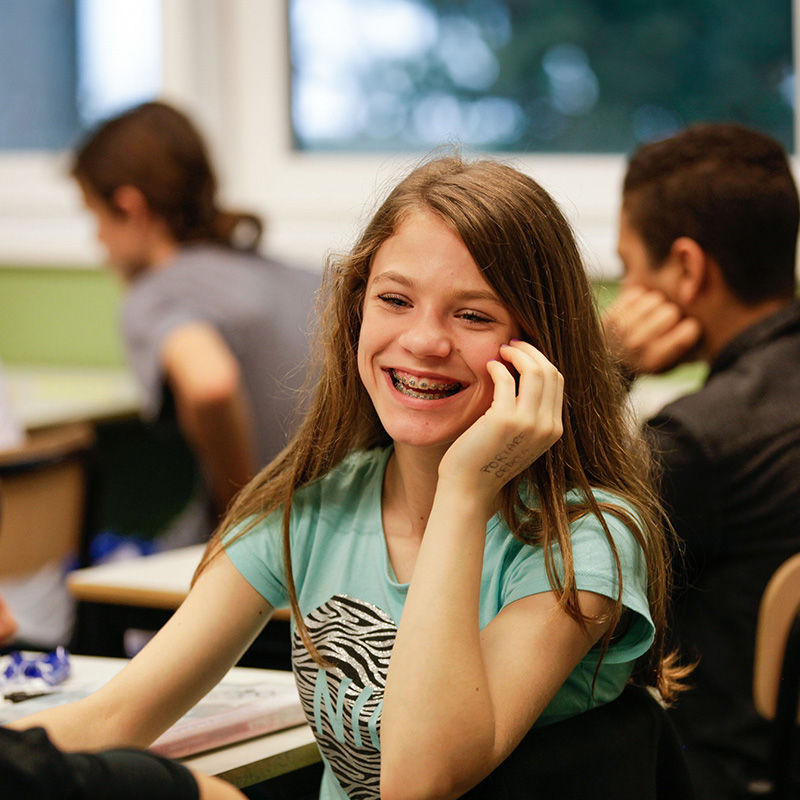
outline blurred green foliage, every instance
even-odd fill
[[[294,118],[298,146],[310,149],[427,149],[448,140],[485,150],[547,152],[629,152],[642,142],[664,137],[695,121],[738,121],[772,134],[790,151],[794,150],[791,0],[761,0],[757,3],[722,0],[399,0],[350,0],[355,21],[401,5],[418,26],[398,27],[396,37],[407,37],[406,58],[402,46],[382,50],[375,44],[380,29],[365,23],[359,30],[347,29],[348,50],[338,49],[336,29],[314,39],[315,48],[326,47],[327,74],[311,63],[318,55],[293,48]],[[328,132],[310,104],[308,135],[304,134],[300,97],[305,88],[317,100],[332,92],[326,108],[347,105],[359,113],[332,123]],[[360,42],[357,59],[352,54],[353,44]]]

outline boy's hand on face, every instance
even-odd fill
[[[643,374],[658,374],[669,370],[691,357],[692,352],[699,343],[702,335],[701,327],[695,319],[685,316],[677,305],[669,300],[659,291],[636,286],[622,287],[618,297],[603,315],[603,324],[607,343],[613,355],[626,371],[634,375]]]

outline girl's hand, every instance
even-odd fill
[[[439,466],[439,483],[455,483],[461,491],[475,492],[485,501],[492,503],[503,486],[530,465],[559,439],[563,432],[562,410],[563,398],[563,377],[541,352],[527,342],[513,340],[510,344],[501,346],[500,356],[513,366],[519,375],[519,388],[508,367],[498,360],[489,361],[486,367],[495,385],[491,407],[449,447]]]

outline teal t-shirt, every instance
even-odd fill
[[[354,453],[326,476],[296,493],[290,527],[292,563],[301,613],[321,654],[338,664],[335,669],[319,670],[297,635],[293,635],[293,669],[308,721],[314,730],[326,765],[320,798],[327,800],[350,798],[379,798],[380,743],[379,737],[383,690],[395,635],[409,586],[396,580],[388,555],[382,528],[381,497],[384,472],[392,447]],[[627,681],[636,659],[647,651],[655,634],[647,603],[647,575],[644,556],[631,531],[610,513],[606,518],[622,565],[623,605],[633,613],[625,634],[613,642],[604,658],[592,691],[598,652],[592,650],[575,669],[536,722],[538,726],[569,717],[617,698]],[[480,598],[480,626],[484,627],[508,604],[523,597],[550,590],[542,548],[523,544],[516,540],[497,515],[487,525]],[[279,509],[226,549],[237,570],[276,608],[288,603],[283,566],[281,520]],[[571,534],[577,588],[616,599],[618,588],[616,567],[610,545],[596,517],[587,515],[572,525]],[[624,506],[624,502],[604,492],[595,492],[596,499]]]

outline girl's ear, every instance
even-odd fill
[[[678,282],[676,288],[676,297],[680,305],[688,312],[707,288],[709,279],[710,258],[703,248],[693,239],[689,237],[680,237],[673,242],[670,254],[671,259],[678,268]]]
[[[117,188],[114,192],[111,199],[111,204],[114,211],[130,219],[140,219],[151,216],[151,211],[148,203],[143,193],[137,187],[129,185],[124,185]]]

